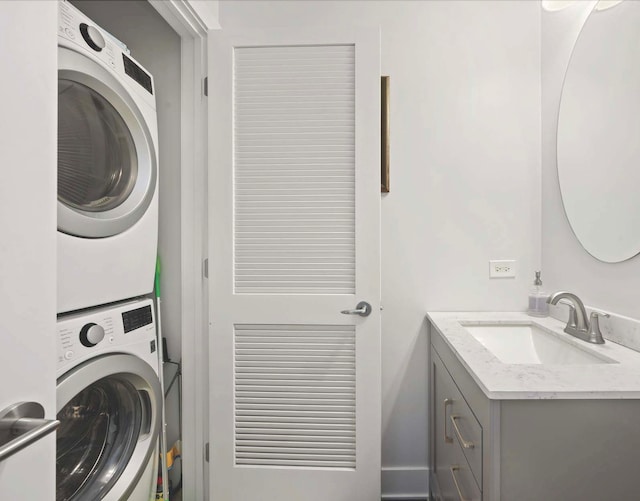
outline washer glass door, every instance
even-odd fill
[[[111,375],[92,384],[78,394],[59,411],[57,418],[61,423],[57,433],[56,472],[57,477],[56,500],[90,499],[95,500],[102,499],[117,481],[126,468],[135,449],[145,415],[139,392],[132,384],[125,379]]]
[[[67,205],[76,209],[93,212],[109,210],[120,205],[130,194],[137,178],[137,158],[135,146],[132,136],[122,117],[104,97],[85,85],[70,80],[58,79],[59,118],[58,125],[58,198]]]

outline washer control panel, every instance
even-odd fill
[[[156,337],[153,306],[152,299],[138,300],[109,307],[83,311],[59,317],[57,324],[57,351],[58,369],[107,352],[117,351],[120,347],[124,350],[129,346],[134,345],[150,354],[156,350]]]
[[[87,347],[91,347],[95,346],[104,339],[105,335],[105,329],[100,325],[91,322],[86,324],[81,328],[79,337],[81,344]]]
[[[151,305],[148,305],[128,311],[122,313],[123,324],[125,333],[135,330],[150,324],[153,322]]]

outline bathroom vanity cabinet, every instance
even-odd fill
[[[488,398],[484,391],[461,362],[459,354],[445,340],[440,330],[431,322],[430,327],[430,499],[446,501],[539,501],[640,500],[640,482],[637,477],[640,460],[640,399],[592,399],[540,397],[536,392],[512,399]],[[523,377],[514,372],[512,377]]]

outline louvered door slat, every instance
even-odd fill
[[[355,468],[355,330],[353,326],[236,325],[235,330],[235,450],[236,464],[249,465],[315,466],[345,468]]]
[[[235,293],[288,294],[353,294],[355,287],[355,53],[353,45],[320,46],[246,47],[234,50],[234,137],[235,177],[234,190],[235,210]],[[328,269],[317,268],[314,263],[329,259],[338,265]],[[279,256],[280,267],[268,266],[269,258]]]

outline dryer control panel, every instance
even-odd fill
[[[63,44],[89,55],[92,60],[99,61],[120,77],[123,82],[127,82],[130,88],[135,90],[137,95],[155,109],[155,104],[153,76],[147,71],[132,57],[126,45],[105,30],[99,27],[79,10],[67,2],[59,2],[58,29],[58,38],[63,40]]]
[[[151,299],[123,303],[109,307],[87,310],[62,316],[57,321],[57,365],[59,370],[71,365],[77,365],[85,360],[102,354],[120,352],[134,353],[143,358],[157,359],[157,347],[153,303]]]
[[[117,46],[115,38],[103,36],[103,32],[92,23],[75,8],[66,2],[59,2],[59,19],[58,36],[66,39],[81,47],[89,48],[96,53],[95,56],[104,62],[114,70],[117,70],[117,61],[123,51],[129,52],[125,45]]]

